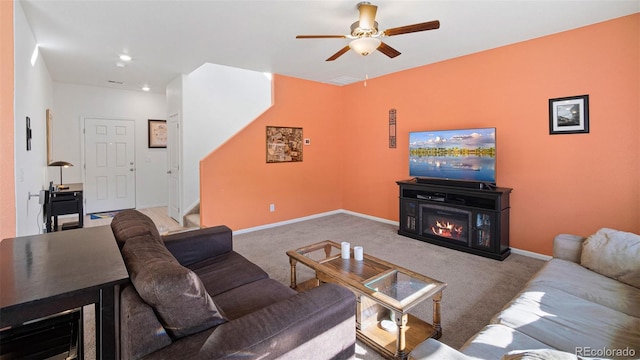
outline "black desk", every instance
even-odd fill
[[[82,228],[84,219],[83,208],[83,183],[75,183],[73,184],[68,184],[68,189],[53,191],[45,191],[44,213],[47,232],[56,231],[58,230],[58,215],[78,214],[78,218],[77,227]]]
[[[110,225],[5,239],[0,242],[0,328],[20,325],[28,321],[91,304],[95,304],[96,322],[96,359],[117,359],[119,355],[116,336],[116,326],[119,326],[119,315],[116,309],[120,285],[128,282],[128,274],[115,240]]]

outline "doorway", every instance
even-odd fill
[[[136,204],[135,181],[135,120],[96,118],[84,118],[85,180],[84,186],[85,208],[87,214],[93,213],[135,208]]]
[[[180,192],[180,151],[181,147],[180,122],[180,117],[179,113],[169,115],[168,122],[168,154],[167,158],[168,162],[168,201],[168,215],[182,225],[183,224],[182,217],[180,213],[180,205],[181,201]]]

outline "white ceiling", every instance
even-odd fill
[[[379,8],[376,17],[380,30],[439,19],[441,29],[390,37],[383,40],[403,54],[391,60],[378,51],[364,58],[351,51],[331,63],[324,60],[348,44],[349,39],[294,39],[297,34],[348,34],[350,25],[358,19],[356,5],[359,0],[311,1],[260,0],[256,1],[182,0],[136,0],[114,1],[79,0],[20,0],[53,80],[60,82],[138,90],[147,83],[154,92],[164,92],[166,84],[181,74],[187,74],[206,62],[330,83],[342,80],[348,83],[379,76],[595,23],[634,13],[640,12],[640,0],[476,0],[370,1]],[[129,53],[133,59],[125,68],[117,68],[118,54]],[[108,80],[120,81],[123,85],[109,84]]]

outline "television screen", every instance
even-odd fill
[[[409,133],[409,173],[411,177],[422,178],[430,178],[471,181],[495,184],[496,146],[496,128],[478,128],[476,129],[446,130],[413,132]]]

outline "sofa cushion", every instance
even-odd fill
[[[603,348],[616,348],[623,349],[632,344],[640,344],[640,319],[572,295],[562,290],[538,284],[534,284],[529,286],[518,296],[510,302],[506,308],[492,319],[492,323],[504,325],[512,328],[548,345],[548,347],[568,352],[575,352],[578,347]]]
[[[350,359],[354,356],[356,335],[355,326],[356,299],[351,291],[339,285],[328,283],[294,295],[219,326],[212,333],[198,354],[200,359]]]
[[[157,241],[155,237],[148,233],[143,235],[129,239],[125,244],[122,251],[124,261],[130,274],[131,281],[142,299],[154,308],[167,332],[174,339],[183,337],[217,325],[225,321],[197,275],[177,262],[161,242]]]
[[[297,292],[275,280],[271,279],[262,279],[230,290],[213,297],[216,304],[224,313],[226,318],[230,321],[248,314],[282,300],[297,294]]]
[[[500,360],[580,360],[583,359],[571,353],[559,351],[551,349],[536,349],[534,350],[515,350],[508,353],[503,356]]]
[[[160,242],[160,235],[153,221],[147,216],[136,210],[124,210],[116,214],[112,220],[111,225],[112,230],[117,243],[121,250],[128,239],[147,234],[151,235]]]
[[[152,307],[143,301],[133,286],[129,284],[123,287],[120,296],[120,331],[122,335],[120,339],[120,349],[121,359],[139,359],[150,352],[158,350],[171,344],[172,340],[158,319]]]
[[[581,265],[601,274],[607,276],[638,288],[640,288],[640,251],[640,235],[606,228],[604,228],[587,238],[583,244],[581,259]]]
[[[591,302],[597,303],[632,316],[640,318],[640,289],[634,287],[597,273],[586,268],[576,263],[554,258],[545,264],[535,277],[530,280],[529,284],[550,287],[558,289]]]
[[[471,338],[461,347],[460,351],[466,355],[473,359],[499,359],[506,353],[512,350],[519,349],[540,349],[549,348],[549,345],[541,342],[519,331],[503,325],[491,324],[485,327]]]
[[[268,278],[268,274],[258,266],[248,260],[236,252],[232,251],[231,252],[193,264],[189,266],[200,278],[211,296],[215,296],[245,284],[259,280]]]

